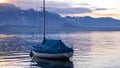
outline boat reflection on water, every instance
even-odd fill
[[[35,67],[46,68],[75,68],[73,66],[73,62],[68,60],[56,60],[44,59],[36,57],[32,59],[31,63],[31,67]]]

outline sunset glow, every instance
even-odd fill
[[[51,7],[53,7],[49,9],[54,10],[53,12],[57,13],[63,16],[69,15],[72,16],[85,16],[89,15],[87,16],[98,17],[111,17],[116,19],[120,19],[120,0],[46,0],[46,4],[48,4],[45,6]],[[41,3],[42,0],[9,0],[9,4],[10,3],[14,4],[15,5],[24,9],[33,8],[35,9],[41,7],[42,5],[41,6],[42,1]],[[0,3],[7,2],[8,2],[8,1],[2,0],[0,0]],[[68,8],[66,9],[60,9],[62,8]],[[81,10],[83,13],[80,13]],[[69,11],[70,13],[67,12]],[[78,13],[75,13],[76,12]]]
[[[0,3],[7,3],[9,1],[5,0],[0,0]]]
[[[100,13],[96,13],[92,12],[94,13],[90,13],[80,14],[59,14],[64,17],[67,16],[75,16],[79,17],[90,16],[95,18],[104,17],[110,17],[116,19],[120,19],[120,14],[111,14],[103,13],[105,14]]]

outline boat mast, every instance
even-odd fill
[[[46,23],[45,19],[46,21],[45,17],[46,19],[45,11],[46,13],[45,8],[45,0],[43,0],[43,18],[44,28],[43,26],[44,30],[43,28],[44,32],[43,43],[45,40],[46,36],[45,31],[46,33],[46,25],[45,27]]]

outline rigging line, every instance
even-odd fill
[[[36,24],[39,24],[37,22],[39,22],[38,19],[40,17],[38,15],[39,14],[39,0],[36,1],[36,3],[37,5],[36,5],[35,12],[36,12],[36,20],[35,20],[35,25],[38,27],[40,26]],[[40,32],[39,32],[40,31],[40,28],[36,28],[38,31],[37,37],[38,37],[38,42],[42,41],[40,40],[40,34],[39,34]],[[38,17],[38,18],[37,17]]]
[[[43,41],[45,41],[46,36],[45,31],[46,33],[46,28],[45,24],[46,26],[46,22],[45,19],[46,21],[45,17],[46,19],[45,11],[46,13],[45,9],[46,11],[45,6],[46,8],[45,4],[45,0],[43,0],[43,17],[44,29],[44,34]]]
[[[24,22],[25,21],[21,21],[20,17],[22,18],[19,13],[19,11],[16,11],[14,10],[16,17],[17,15],[18,21],[19,22],[20,20],[20,22]],[[16,3],[18,3],[18,0],[16,0]],[[17,8],[18,8],[18,7],[17,6]]]
[[[54,23],[53,25],[54,20],[53,22],[54,19],[53,18],[51,19],[52,21],[50,25],[49,24],[51,32],[51,36],[50,36],[53,40],[54,38],[53,34],[54,35],[53,33],[52,35],[52,31],[54,33],[55,29],[54,31]],[[49,4],[48,10],[50,13],[54,13],[51,11],[53,11],[52,6],[53,8],[52,1],[53,0],[49,0],[50,3]]]

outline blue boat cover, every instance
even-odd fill
[[[42,44],[34,45],[32,46],[32,50],[33,50],[40,53],[62,53],[73,52],[73,48],[70,48],[65,45],[61,40],[50,40],[46,39]]]

